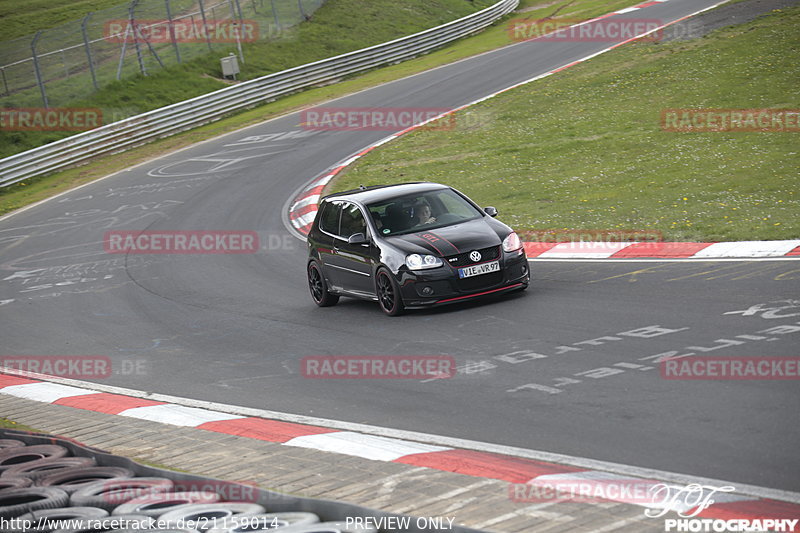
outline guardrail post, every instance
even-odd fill
[[[126,26],[123,43],[122,42],[122,47],[120,53],[120,57],[117,70],[116,77],[117,80],[120,80],[124,61],[127,50],[127,45],[128,35],[130,30],[129,26]]]
[[[133,0],[129,8],[129,24],[133,33],[134,45],[140,69],[143,75],[147,76],[147,73],[138,40],[138,35],[139,33],[136,27],[134,11],[137,4],[138,4],[138,0]],[[127,42],[127,31],[126,33],[126,44]]]
[[[6,97],[7,96],[11,95],[10,94],[7,83],[7,81],[5,73],[5,68],[1,67],[0,68],[0,76],[2,76],[3,84]]]
[[[239,19],[243,24],[244,19],[239,0],[234,0]]]
[[[236,18],[236,12],[233,0],[229,0],[229,5],[234,26],[233,29],[235,36],[240,59],[243,65],[245,62],[245,60],[241,43],[241,30],[243,22],[240,17],[239,23],[235,22]]]
[[[180,65],[181,61],[179,47],[176,39],[171,11],[170,0],[165,0],[166,10],[170,34],[177,61]]]
[[[84,43],[84,47],[86,52],[88,64],[91,75],[94,88],[97,90],[98,86],[91,50],[90,42],[88,38],[87,28],[87,24],[93,12],[91,12],[82,20],[81,27]]]
[[[70,76],[69,67],[68,67],[65,55],[65,49],[61,49],[59,50],[62,62],[62,66],[64,70],[64,74],[65,78]]]
[[[32,56],[35,76],[39,87],[45,109],[49,107],[44,81],[42,77],[38,58],[36,50],[36,44],[43,31],[39,30],[35,35],[31,43]]]
[[[207,21],[204,6],[204,0],[198,0],[201,16],[203,24],[203,32],[205,35],[208,48],[212,50],[211,43],[208,34]]]
[[[164,64],[161,60],[156,51],[147,39],[141,32],[137,27],[136,32],[136,37],[140,37],[144,42],[147,46],[152,55],[153,55],[161,67],[164,68]]]
[[[279,32],[281,28],[280,26],[280,22],[278,13],[275,6],[275,0],[270,0],[274,19],[275,20],[276,30]]]
[[[306,14],[303,7],[302,0],[298,0],[298,5],[300,14],[303,20],[307,20],[310,18]]]

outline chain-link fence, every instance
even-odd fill
[[[91,13],[82,18],[26,37],[0,43],[0,106],[59,106],[90,93],[110,82],[138,73],[146,75],[166,66],[187,61],[210,52],[234,52],[245,62],[241,44],[276,38],[289,28],[308,19],[326,0],[133,0],[128,4]]]

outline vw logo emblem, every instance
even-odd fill
[[[472,251],[469,256],[470,258],[473,262],[477,262],[481,260],[482,259],[482,255],[477,251]]]

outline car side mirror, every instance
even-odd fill
[[[484,212],[491,217],[495,217],[498,215],[498,211],[495,207],[489,206],[488,206],[484,208]]]
[[[348,244],[356,245],[367,244],[369,241],[364,233],[359,232],[351,235],[348,239]]]

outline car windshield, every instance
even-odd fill
[[[481,217],[482,213],[469,202],[451,189],[439,189],[431,191],[398,197],[367,205],[368,209],[377,229],[380,234],[385,236],[405,234],[428,230],[472,220]]]

